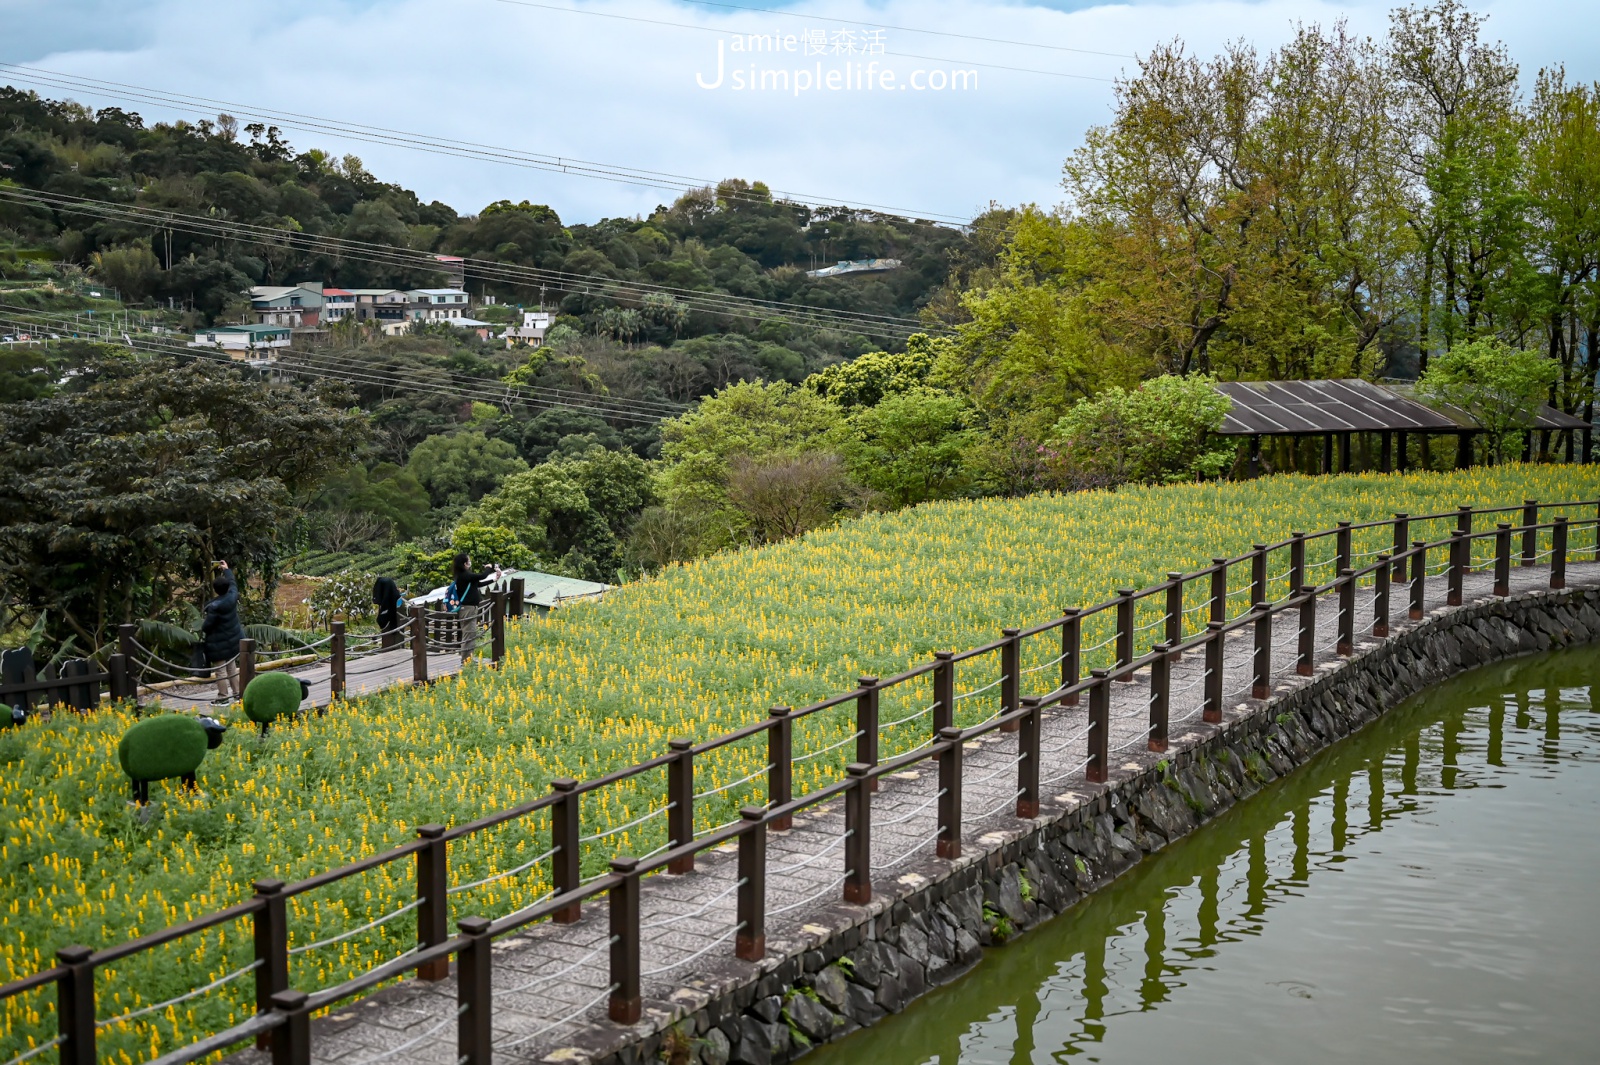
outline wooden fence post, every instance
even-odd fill
[[[1385,637],[1389,636],[1390,612],[1390,557],[1388,553],[1380,553],[1377,557],[1379,566],[1374,575],[1374,596],[1373,600],[1374,614],[1372,633],[1375,637]]]
[[[1222,622],[1212,620],[1207,626],[1209,637],[1205,647],[1206,668],[1203,680],[1204,701],[1201,719],[1206,723],[1216,724],[1222,722],[1222,710],[1225,652],[1225,636]]]
[[[427,629],[427,621],[423,607],[415,605],[412,609],[411,628],[411,643],[413,674],[413,682],[418,685],[428,684]]]
[[[1334,568],[1336,573],[1351,567],[1353,549],[1351,521],[1337,521],[1336,544],[1336,559]]]
[[[1510,595],[1511,526],[1507,523],[1497,523],[1496,529],[1495,546],[1496,557],[1495,562],[1494,595],[1504,597]]]
[[[420,902],[418,910],[418,945],[422,948],[435,946],[448,940],[448,887],[447,842],[443,837],[445,826],[438,824],[427,824],[416,828],[417,836],[426,842],[416,853],[417,896]],[[449,969],[448,957],[421,963],[416,970],[419,980],[436,981],[447,978]]]
[[[638,860],[631,857],[616,857],[611,860],[611,873],[621,879],[608,892],[611,943],[610,952],[610,977],[613,987],[608,1004],[608,1016],[613,1022],[624,1025],[637,1024],[642,1014],[640,947],[640,877],[637,871]]]
[[[1120,668],[1129,665],[1133,659],[1135,609],[1135,589],[1124,588],[1117,591],[1118,600],[1116,606],[1116,666]],[[1119,675],[1117,679],[1122,682],[1132,683],[1134,678],[1130,671]]]
[[[65,972],[57,979],[57,1031],[64,1041],[59,1050],[59,1062],[63,1065],[97,1065],[95,970],[91,948],[81,945],[72,945],[57,949],[56,959]]]
[[[952,652],[940,651],[934,653],[936,664],[932,674],[932,682],[934,705],[932,712],[932,731],[936,736],[942,729],[953,726],[955,700],[954,695],[955,672]]]
[[[1223,622],[1227,621],[1228,575],[1228,562],[1226,558],[1213,558],[1210,597],[1210,621]]]
[[[777,706],[770,709],[768,733],[769,746],[768,763],[768,810],[792,801],[792,755],[793,723],[790,706]],[[784,831],[792,828],[792,814],[772,818],[770,824],[772,831]]]
[[[1000,649],[1001,667],[1000,702],[1000,713],[1007,714],[1019,708],[1020,677],[1020,628],[1006,628],[1002,630],[1004,641]],[[1013,720],[1000,725],[1000,732],[1017,732],[1021,722]]]
[[[1354,653],[1355,604],[1356,580],[1353,571],[1348,566],[1340,570],[1338,577],[1339,581],[1336,650],[1337,654],[1348,657]]]
[[[1566,571],[1568,540],[1568,517],[1556,515],[1552,532],[1552,548],[1549,587],[1554,590],[1563,589],[1566,585]]]
[[[309,998],[308,993],[295,989],[285,989],[272,996],[271,1008],[285,1015],[286,1019],[273,1033],[271,1065],[311,1065],[310,1010],[307,1005]]]
[[[459,1010],[457,1060],[464,1065],[490,1065],[492,1058],[492,938],[489,934],[492,922],[482,916],[467,916],[458,921],[458,928],[469,942],[457,952],[458,1005]]]
[[[878,686],[879,678],[872,676],[859,676],[858,681],[858,693],[856,703],[857,744],[855,761],[870,767],[878,765],[880,736],[879,717],[880,700]],[[867,790],[875,792],[879,789],[876,776],[867,780]]]
[[[332,632],[330,642],[330,703],[344,696],[346,691],[347,655],[346,646],[347,642],[346,623],[340,619],[331,623]]]
[[[1291,596],[1298,594],[1305,587],[1306,561],[1306,532],[1294,530],[1291,534],[1290,549],[1290,565],[1289,584]]]
[[[668,800],[667,823],[670,848],[675,849],[691,843],[694,837],[694,778],[693,741],[685,738],[669,739],[669,748],[675,757],[667,766]],[[674,874],[687,874],[695,869],[695,857],[692,853],[673,859],[668,865],[668,872]]]
[[[242,638],[239,642],[239,660],[237,665],[241,693],[249,685],[256,675],[256,640],[249,638]]]
[[[1426,556],[1426,541],[1417,540],[1412,543],[1412,552],[1410,600],[1408,615],[1411,620],[1421,620],[1424,614],[1425,606]]]
[[[1040,766],[1042,755],[1041,733],[1042,717],[1039,697],[1030,697],[1022,700],[1022,708],[1028,711],[1019,719],[1018,740],[1018,793],[1015,812],[1019,818],[1030,819],[1038,816],[1040,803]]]
[[[1154,657],[1151,666],[1149,715],[1150,727],[1147,743],[1148,750],[1156,752],[1167,751],[1170,704],[1170,644],[1158,643],[1153,646]]]
[[[1317,597],[1314,587],[1301,587],[1297,593],[1302,597],[1299,612],[1299,617],[1296,673],[1301,676],[1312,676],[1314,672]]]
[[[1110,721],[1109,716],[1110,687],[1107,670],[1095,669],[1090,671],[1093,684],[1089,690],[1088,753],[1085,776],[1089,782],[1102,783],[1107,780],[1108,774]]]
[[[1270,695],[1272,678],[1272,638],[1273,616],[1268,610],[1269,604],[1264,600],[1255,603],[1255,608],[1252,697],[1265,700]]]
[[[1394,567],[1391,575],[1393,581],[1403,583],[1407,577],[1405,555],[1409,538],[1409,517],[1407,513],[1395,513],[1393,525],[1393,549],[1390,557],[1394,560]]]
[[[845,863],[847,867],[844,888],[845,901],[863,905],[871,901],[872,893],[871,864],[871,795],[876,779],[869,776],[871,766],[863,762],[853,762],[846,767],[847,776],[856,781],[846,795],[846,824]]]
[[[511,579],[510,586],[509,609],[511,618],[519,619],[523,616],[525,607],[525,579],[521,577]]]
[[[499,591],[491,592],[491,654],[493,665],[497,667],[504,661],[506,650],[505,620],[506,614],[506,593]]]
[[[1167,573],[1166,612],[1164,631],[1165,641],[1169,647],[1177,647],[1183,640],[1182,634],[1184,610],[1184,581],[1182,572],[1170,571]],[[1182,652],[1172,651],[1170,661],[1175,662],[1180,660]]]
[[[936,852],[938,857],[952,860],[960,857],[962,820],[962,749],[961,730],[947,725],[938,732],[937,740],[946,744],[945,748],[938,756],[938,834]]]
[[[1060,686],[1064,688],[1077,684],[1081,670],[1081,608],[1065,608],[1062,629],[1062,650]],[[1073,693],[1063,697],[1062,706],[1079,706],[1079,694]]]
[[[745,961],[761,961],[765,955],[765,926],[767,831],[764,808],[747,804],[739,812],[746,829],[738,838],[737,873],[741,885],[737,889],[737,915],[738,929],[735,935],[735,956]]]
[[[1539,504],[1536,500],[1524,500],[1522,516],[1522,525],[1523,529],[1520,565],[1524,567],[1532,567],[1536,562],[1538,532],[1537,528]]]
[[[253,884],[260,906],[253,915],[253,945],[257,967],[254,974],[255,1003],[257,1015],[273,1010],[273,997],[289,987],[288,958],[287,897],[282,894],[284,882],[276,879],[258,879]],[[272,1049],[277,1034],[270,1031],[257,1035],[256,1047],[263,1050]]]
[[[569,777],[552,779],[550,787],[559,797],[552,806],[552,885],[557,895],[577,891],[581,883],[581,792],[577,791],[578,781]],[[573,901],[570,905],[552,914],[552,922],[559,924],[577,923],[581,916],[581,902]]]
[[[1257,604],[1268,600],[1267,545],[1258,543],[1253,546],[1251,558],[1251,593],[1250,600],[1252,604]]]
[[[1447,590],[1446,605],[1457,606],[1461,605],[1463,596],[1464,576],[1467,566],[1466,554],[1470,549],[1470,542],[1460,529],[1452,530],[1448,551]]]
[[[127,657],[119,652],[109,655],[107,668],[110,678],[110,693],[113,701],[136,699],[136,692],[131,665]]]

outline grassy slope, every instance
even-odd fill
[[[1274,478],[1248,483],[947,503],[867,518],[790,543],[706,559],[616,592],[602,605],[573,607],[515,629],[505,669],[381,696],[257,741],[241,728],[202,767],[203,798],[186,798],[161,785],[166,814],[146,829],[130,818],[114,746],[131,719],[109,711],[81,720],[66,714],[0,736],[0,901],[0,980],[26,973],[66,942],[108,943],[236,901],[258,875],[294,879],[407,838],[416,823],[460,821],[543,793],[554,775],[589,776],[659,752],[670,735],[710,736],[785,703],[797,705],[852,685],[858,672],[893,673],[939,649],[968,647],[995,637],[1002,625],[1042,621],[1064,606],[1095,603],[1120,586],[1141,585],[1294,529],[1469,505],[1600,496],[1600,471],[1554,466],[1431,475]],[[102,987],[126,1004],[158,1000],[249,961],[247,922],[105,975]],[[324,890],[303,903],[296,942],[352,927],[410,897],[408,862]],[[182,1032],[216,1028],[248,1013],[247,979],[157,1024],[101,1033],[107,1043],[138,1057]],[[387,928],[295,959],[296,986],[326,984],[409,945],[407,919]],[[519,863],[544,848],[544,821],[531,819],[451,849],[454,882]],[[602,794],[585,809],[588,831],[619,824],[660,803],[660,775]],[[537,873],[455,897],[458,912],[502,913],[548,890]],[[0,1054],[24,1045],[54,1001],[44,993],[11,1004],[0,1030]],[[746,746],[700,768],[699,787],[731,780],[761,766],[760,753]],[[837,715],[797,728],[796,751],[812,750],[849,734]],[[627,853],[649,850],[662,839],[659,819],[604,841]],[[727,793],[699,819],[710,825],[761,794],[759,780]],[[885,720],[920,707],[925,691],[885,699]],[[835,759],[813,762],[801,785],[836,773]]]

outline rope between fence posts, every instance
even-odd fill
[[[383,924],[390,920],[414,909],[421,905],[422,900],[419,899],[405,905],[393,912],[359,927],[322,940],[289,949],[288,954],[292,956],[314,949],[342,941]]]
[[[234,657],[208,666],[202,669],[174,666],[176,668],[186,670],[184,674],[174,674],[152,666],[151,661],[161,661],[167,665],[172,665],[164,660],[154,659],[142,663],[135,662],[135,671],[139,673],[153,672],[167,679],[181,683],[198,684],[212,683],[214,672],[238,661],[239,655]]]
[[[829,882],[819,891],[793,903],[769,911],[769,916],[777,916],[809,904],[838,888],[849,876],[853,875],[854,870],[849,870],[841,876]]]
[[[1199,611],[1209,609],[1212,601],[1208,598],[1182,611],[1183,615],[1187,615]]]
[[[807,867],[826,856],[856,833],[852,829],[825,846],[815,854],[799,862],[786,866],[772,868],[768,870],[769,875],[783,875]]]
[[[775,767],[775,763],[768,763],[766,766],[746,776],[708,791],[695,793],[694,798],[702,798],[715,795],[755,779],[769,772]]]
[[[1055,658],[1043,663],[1020,671],[1022,675],[1030,674],[1050,667],[1059,663],[1067,657],[1067,654],[1064,652]]]
[[[937,830],[934,835],[918,842],[915,847],[882,866],[884,870],[891,869],[917,854],[919,850],[931,842],[936,842],[940,836]]]
[[[892,727],[921,717],[932,711],[939,704],[935,702],[922,710],[908,716],[900,718],[884,723],[879,724],[880,730]]]
[[[807,761],[821,756],[847,744],[864,735],[864,731],[859,730],[851,735],[829,746],[807,754],[790,758],[792,763],[797,763]]]
[[[435,1035],[467,1012],[468,1007],[463,1005],[442,1021],[413,1039],[408,1041],[380,1054],[363,1060],[355,1065],[375,1065],[379,1062],[387,1060]]]
[[[616,943],[620,941],[620,936],[614,935],[592,950],[556,973],[538,977],[522,985],[502,991],[501,994],[511,994],[522,993],[536,987],[540,987],[564,976],[578,968]]]
[[[1145,740],[1155,729],[1156,725],[1151,725],[1143,732],[1136,735],[1124,743],[1116,747],[1110,748],[1109,753],[1115,753],[1126,749],[1141,741]]]
[[[492,882],[500,879],[518,874],[560,851],[562,849],[558,846],[552,848],[523,864],[512,869],[497,873],[470,883],[448,888],[447,895],[466,891]]]
[[[933,804],[940,798],[948,792],[948,788],[941,788],[938,792],[903,816],[894,820],[875,823],[878,828],[890,827],[904,823],[910,820]]]
[[[964,816],[963,821],[969,821],[991,816],[1005,809],[1013,804],[1017,798],[1024,794],[1025,789],[1019,788],[1014,795],[1007,798],[999,805],[988,811]]]
[[[1110,637],[1098,644],[1088,647],[1082,649],[1081,653],[1086,654],[1098,650],[1107,646],[1114,642],[1117,638],[1118,634],[1114,632]]]
[[[1315,563],[1307,563],[1304,568],[1308,571],[1318,569],[1333,564],[1338,561],[1337,555]]]
[[[958,702],[966,698],[977,695],[989,690],[1002,683],[1005,678],[1002,676],[984,686],[955,696],[953,701]]]
[[[1073,742],[1084,737],[1093,727],[1092,722],[1057,746],[1046,749],[1043,753],[1050,754],[1056,753],[1069,747]]]
[[[494,1049],[501,1051],[509,1050],[540,1036],[558,1027],[571,1023],[589,1009],[596,1005],[621,986],[617,984],[612,984],[594,998],[583,1004],[576,1010],[565,1017],[550,1023],[525,1036],[513,1041],[495,1046]]]
[[[669,802],[664,806],[631,821],[600,833],[580,837],[579,843],[589,842],[608,837],[643,823],[653,818],[664,814],[676,806],[677,802]]]
[[[704,947],[687,957],[671,964],[654,969],[641,971],[640,977],[645,978],[660,975],[682,967],[698,959],[721,945],[747,926],[747,922],[741,921],[734,929],[712,941]]]
[[[1041,782],[1041,786],[1060,780],[1077,772],[1085,768],[1091,759],[1087,758],[1075,766],[1069,768],[1064,771]]]
[[[699,909],[690,913],[673,916],[665,920],[643,925],[640,932],[669,927],[682,921],[696,918],[702,916],[707,912],[717,903],[748,882],[748,878],[742,878],[709,900]]]
[[[261,966],[261,960],[257,960],[208,984],[162,1002],[137,1009],[110,1019],[95,1021],[96,1031],[110,1026],[123,1023],[167,1008],[213,990]]]
[[[1026,758],[1026,752],[1023,752],[1009,762],[1004,763],[994,771],[982,777],[965,782],[968,786],[981,784],[993,779],[1013,768]]]
[[[1142,632],[1161,624],[1166,621],[1166,616],[1161,616],[1149,623],[1135,628],[1135,633]]]
[[[60,1045],[65,1042],[65,1036],[58,1036],[9,1060],[5,1065],[20,1065],[41,1053]]]

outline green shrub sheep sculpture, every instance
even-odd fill
[[[131,781],[135,803],[143,805],[149,801],[149,782],[180,777],[186,787],[196,787],[195,773],[208,751],[219,746],[227,727],[209,717],[169,713],[143,719],[129,728],[121,739],[118,749],[119,762]]]
[[[243,691],[243,706],[246,716],[260,726],[260,732],[264,737],[274,719],[296,713],[309,692],[309,683],[285,672],[269,672],[255,676]]]

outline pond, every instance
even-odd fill
[[[1478,669],[1418,697],[1167,850],[1150,857],[1115,884],[1006,947],[990,951],[971,973],[892,1017],[809,1056],[813,1065],[1092,1062],[1249,1063],[1379,1061],[1434,1063],[1600,1060],[1600,713],[1600,649],[1593,646]]]

